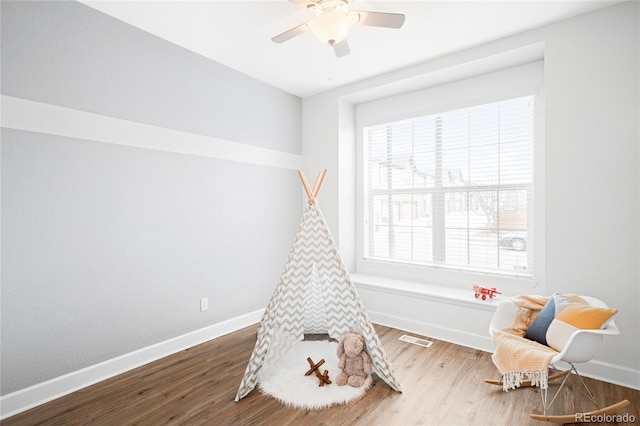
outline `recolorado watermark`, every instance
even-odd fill
[[[596,415],[588,413],[575,413],[575,422],[578,423],[635,423],[636,419],[635,415],[630,413],[620,414],[600,414]]]

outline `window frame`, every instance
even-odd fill
[[[450,286],[465,286],[472,282],[487,285],[536,287],[544,273],[544,252],[543,248],[544,224],[544,161],[544,119],[543,60],[533,63],[494,72],[458,81],[356,105],[355,117],[356,159],[356,200],[355,265],[356,273],[423,283]],[[500,101],[530,95],[534,97],[534,132],[533,163],[534,211],[529,211],[531,224],[529,260],[535,259],[533,274],[522,275],[495,271],[486,271],[450,265],[429,265],[412,263],[408,261],[369,259],[365,257],[365,223],[364,163],[365,159],[363,129],[369,126],[403,120],[471,106]]]

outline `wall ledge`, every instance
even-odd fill
[[[211,158],[265,166],[295,170],[301,168],[302,162],[301,155],[261,147],[163,127],[127,120],[6,95],[0,95],[2,127],[11,129],[55,135],[110,144]]]
[[[496,298],[484,300],[475,298],[473,290],[434,285],[409,281],[384,278],[361,274],[351,274],[351,278],[357,288],[361,288],[381,292],[411,297],[416,297],[443,303],[467,307],[478,310],[495,311],[497,305],[504,297],[499,294]]]

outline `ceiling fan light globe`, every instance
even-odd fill
[[[315,19],[311,24],[311,28],[318,39],[331,45],[338,43],[344,40],[350,31],[353,24],[353,21],[346,15],[338,11],[333,10],[331,11],[326,11]]]

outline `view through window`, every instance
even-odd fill
[[[527,96],[366,127],[364,131],[364,259],[448,267],[529,276],[533,273],[532,250],[534,97]]]

